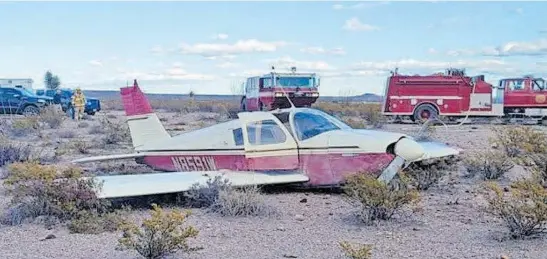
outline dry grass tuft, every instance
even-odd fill
[[[486,180],[498,179],[513,168],[514,164],[506,154],[506,153],[502,151],[492,150],[477,152],[470,154],[464,159],[463,163],[471,177],[479,175]]]
[[[268,216],[276,214],[276,210],[266,203],[264,195],[260,192],[260,188],[256,186],[251,186],[240,188],[236,188],[232,187],[228,180],[224,179],[220,176],[208,180],[205,186],[196,184],[187,192],[182,197],[184,204],[194,207],[205,208],[209,211],[224,216]]]

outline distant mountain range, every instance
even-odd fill
[[[366,93],[362,95],[344,97],[346,96],[320,96],[319,100],[326,101],[336,101],[340,102],[344,101],[355,102],[381,102],[383,97],[382,96],[370,93]],[[98,90],[88,90],[83,92],[87,96],[102,99],[115,99],[120,98],[119,91]],[[241,96],[235,95],[200,95],[196,94],[194,97],[195,100],[208,100],[231,101],[235,101],[239,102]],[[156,94],[152,93],[146,95],[152,99],[188,99],[190,98],[188,94]]]

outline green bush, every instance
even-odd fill
[[[377,220],[389,220],[400,209],[404,206],[414,204],[420,200],[418,192],[407,187],[408,185],[408,179],[402,177],[399,179],[400,183],[399,187],[379,181],[374,175],[366,173],[358,173],[347,178],[345,185],[343,189],[350,202],[359,206],[359,217],[364,223],[369,224]]]
[[[168,255],[173,254],[180,250],[187,252],[195,250],[187,245],[187,239],[196,237],[199,231],[192,226],[186,227],[181,227],[191,213],[189,211],[185,212],[181,212],[177,210],[173,210],[168,213],[164,212],[158,205],[152,204],[153,208],[151,212],[151,218],[145,219],[140,228],[133,223],[126,222],[121,227],[124,235],[118,240],[120,249],[131,249],[135,250],[143,257],[149,259],[157,259],[162,258]]]

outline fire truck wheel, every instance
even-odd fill
[[[415,111],[413,116],[415,121],[422,122],[422,123],[432,118],[436,118],[438,117],[438,113],[434,106],[430,104],[423,104],[419,106],[418,106]]]

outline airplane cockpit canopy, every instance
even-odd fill
[[[338,119],[321,111],[312,109],[303,109],[301,110],[296,110],[291,116],[293,121],[292,125],[294,125],[294,131],[298,140],[302,141],[326,132],[334,130],[344,130],[352,128]]]

